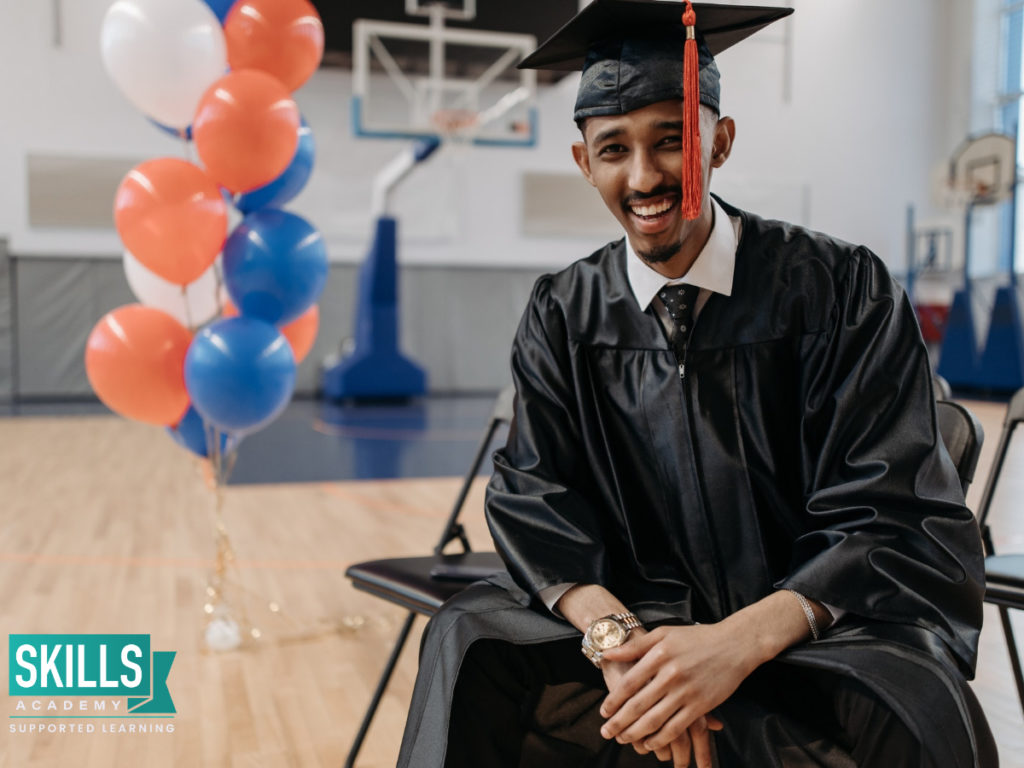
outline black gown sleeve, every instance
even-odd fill
[[[982,613],[983,567],[979,530],[974,517],[965,505],[959,479],[938,432],[927,354],[909,300],[876,257],[862,248],[852,256],[845,274],[839,279],[829,330],[804,340],[802,370],[801,462],[805,504],[802,514],[804,531],[794,542],[789,576],[777,584],[856,614],[878,620],[915,624],[934,632],[954,652],[967,671],[973,668]]]
[[[584,491],[593,482],[583,458],[569,340],[564,317],[550,297],[550,276],[539,278],[514,340],[511,359],[512,374],[516,392],[514,415],[506,447],[494,454],[495,471],[487,490],[486,515],[495,544],[515,581],[532,596],[547,587],[567,583],[605,583],[607,563],[600,522]]]

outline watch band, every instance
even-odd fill
[[[636,629],[642,628],[642,624],[636,615],[629,611],[613,614],[605,618],[613,618],[622,623],[625,628],[629,631]]]
[[[581,645],[581,651],[586,658],[596,667],[599,669],[601,668],[602,652],[592,648],[585,636]]]

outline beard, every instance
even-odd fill
[[[623,200],[622,205],[623,210],[628,215],[633,205],[641,203],[645,200],[660,197],[669,196],[682,197],[680,186],[661,185],[647,193],[633,193]],[[637,251],[637,255],[647,263],[652,264],[667,262],[681,251],[683,243],[679,242],[662,245],[647,251]]]
[[[649,264],[654,264],[667,262],[681,251],[683,243],[681,242],[667,244],[659,246],[647,251],[637,251],[637,255],[644,261]]]

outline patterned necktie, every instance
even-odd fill
[[[680,377],[684,376],[684,364],[686,348],[690,334],[692,330],[694,308],[699,292],[699,287],[687,284],[664,285],[658,294],[667,310],[675,327],[675,333],[672,339],[679,367]]]
[[[688,337],[691,329],[694,306],[700,289],[696,286],[685,284],[666,285],[660,290],[659,295],[666,307],[676,327],[678,334]]]

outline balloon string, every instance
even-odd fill
[[[336,635],[340,632],[357,632],[368,626],[367,617],[357,614],[331,620],[324,626],[313,628],[283,610],[278,602],[266,598],[242,583],[237,558],[224,518],[226,481],[233,470],[238,450],[233,447],[225,453],[221,448],[221,433],[214,425],[204,422],[207,439],[210,473],[207,477],[214,496],[214,536],[216,548],[214,570],[207,582],[204,610],[209,615],[216,613],[219,606],[226,606],[229,587],[238,595],[237,605],[240,617],[240,626],[252,639],[259,640],[263,637],[261,630],[251,622],[246,598],[265,603],[268,611],[280,617],[299,630],[299,633],[282,638],[281,642],[302,642]],[[377,618],[378,623],[390,628],[386,618]]]
[[[214,261],[214,268],[215,288],[216,294],[215,299],[217,310],[218,317],[223,313],[224,307],[224,303],[222,299],[223,280],[222,267],[219,259]]]
[[[184,313],[188,330],[193,333],[196,329],[188,298],[187,287],[186,285],[181,285],[181,295],[184,308]]]
[[[214,497],[214,535],[216,550],[214,572],[207,586],[207,601],[203,609],[209,614],[213,614],[218,606],[224,604],[228,583],[243,591],[248,591],[241,587],[236,555],[224,519],[225,486],[235,464],[238,450],[230,446],[226,456],[223,450],[223,433],[213,424],[204,422],[207,439],[208,453],[212,474]],[[250,620],[246,602],[244,598],[237,601],[242,626],[252,638],[259,639],[262,633]],[[276,613],[279,609],[276,603],[270,602],[270,609]],[[229,578],[233,569],[235,578]]]

